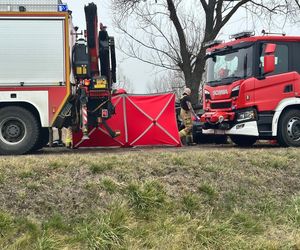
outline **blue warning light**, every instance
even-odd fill
[[[61,12],[67,12],[68,10],[68,5],[66,4],[59,4],[58,7],[58,11]]]

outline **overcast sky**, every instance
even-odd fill
[[[129,78],[135,93],[145,93],[147,89],[147,84],[154,80],[157,72],[153,67],[140,61],[132,59],[128,59],[117,50],[117,60],[118,66],[122,68],[122,72]],[[108,31],[111,36],[115,36],[116,42],[118,39],[117,33],[114,29],[112,22],[112,14],[110,8],[110,0],[62,0],[68,4],[69,9],[73,11],[73,23],[81,29],[85,29],[84,5],[94,1],[98,8],[98,20],[108,27]],[[240,11],[228,24],[221,32],[220,37],[222,39],[228,40],[228,35],[246,30],[255,30],[256,34],[260,34],[261,30],[264,29],[269,30],[269,27],[257,20],[252,20],[251,16],[249,16],[242,11]],[[286,25],[283,31],[280,27],[283,20],[278,20],[278,28],[272,27],[272,32],[281,32],[285,31],[288,35],[300,35],[299,25]]]
[[[155,78],[155,72],[152,66],[133,59],[128,59],[117,50],[117,61],[118,67],[122,67],[122,72],[129,78],[135,93],[146,93],[147,83]],[[110,36],[115,36],[115,40],[118,41],[118,36],[116,31],[114,30],[111,17],[112,15],[110,8],[110,0],[93,0],[95,1],[87,0],[82,0],[78,1],[74,0],[62,0],[67,3],[69,7],[69,9],[73,11],[73,19],[74,25],[79,27],[81,29],[85,29],[85,23],[84,6],[91,2],[93,2],[97,5],[99,22],[101,22],[108,27],[108,31]]]

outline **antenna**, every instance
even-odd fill
[[[281,33],[267,32],[263,29],[261,32],[263,35],[263,36],[268,35],[279,35],[286,36],[286,33],[285,32]]]
[[[242,31],[244,32],[237,33],[229,36],[230,39],[237,39],[235,40],[242,38],[247,38],[255,35],[255,32],[253,31]]]

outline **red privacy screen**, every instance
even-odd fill
[[[82,147],[123,147],[146,146],[181,146],[177,125],[175,111],[175,94],[171,93],[166,94],[138,95],[123,94],[113,97],[112,102],[116,109],[116,113],[112,118],[107,121],[108,125],[114,130],[120,130],[121,134],[119,137],[113,139],[109,135],[107,131],[102,125],[97,128],[91,128],[89,134],[90,140],[81,140],[82,136],[82,132],[73,133],[73,144],[75,148]]]

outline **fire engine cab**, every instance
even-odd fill
[[[114,108],[111,103],[111,90],[112,84],[115,80],[116,67],[114,44],[114,39],[107,34],[106,27],[98,23],[97,6],[93,3],[85,6],[86,24],[86,32],[79,33],[72,23],[72,12],[59,0],[7,0],[0,3],[0,139],[0,154],[22,154],[36,150],[48,143],[48,127],[55,127],[59,128],[66,127],[72,130],[82,130],[84,139],[88,139],[88,132],[91,127],[97,127],[102,123],[112,137],[117,136],[119,131],[112,131],[105,122],[114,114]]]
[[[281,35],[269,35],[265,33],[261,36],[256,36],[251,32],[244,32],[231,36],[231,41],[225,43],[221,41],[213,41],[207,44],[206,65],[206,80],[203,99],[204,113],[200,119],[204,124],[202,133],[229,135],[234,143],[241,146],[249,146],[255,143],[257,139],[275,139],[283,146],[300,146],[300,59],[298,55],[300,51],[300,37]]]

